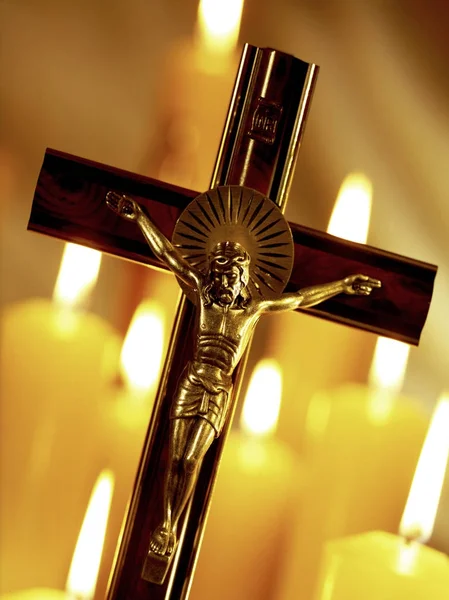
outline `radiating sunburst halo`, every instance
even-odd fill
[[[239,186],[221,186],[201,194],[190,203],[180,216],[173,233],[173,243],[187,261],[204,274],[208,272],[210,254],[218,242],[231,241],[240,243],[251,256],[249,286],[253,295],[265,298],[277,296],[283,291],[290,277],[294,256],[293,240],[288,223],[276,205],[268,198],[254,190]],[[184,292],[192,299],[191,290],[180,281]]]

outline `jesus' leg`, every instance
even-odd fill
[[[211,424],[205,419],[197,417],[189,432],[189,436],[183,457],[181,462],[182,476],[179,481],[180,485],[177,492],[172,509],[172,529],[173,535],[170,542],[172,546],[174,542],[178,521],[193,491],[204,456],[215,438],[216,434],[215,430]]]
[[[168,548],[173,527],[173,509],[175,504],[179,489],[182,485],[183,475],[181,462],[186,450],[188,440],[190,436],[190,432],[195,422],[193,418],[177,418],[171,420],[170,427],[169,450],[169,459],[164,484],[163,511],[164,509],[163,519],[160,525],[156,528],[151,537],[150,544],[150,550],[155,553],[162,555],[166,553]]]

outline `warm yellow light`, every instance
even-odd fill
[[[406,344],[398,341],[382,337],[378,337],[369,375],[370,391],[370,398],[368,408],[368,413],[371,420],[374,424],[383,425],[389,418],[397,400],[397,393],[401,390],[406,371],[410,347]]]
[[[382,337],[378,337],[373,359],[370,370],[369,377],[369,381],[373,388],[387,389],[391,391],[398,392],[402,387],[407,367],[410,346],[402,342]]]
[[[163,311],[153,302],[146,300],[139,305],[133,317],[122,348],[121,357],[122,374],[129,388],[137,392],[146,393],[157,380],[161,364],[164,339],[164,318]]]
[[[53,296],[54,301],[65,306],[73,306],[81,304],[89,295],[97,280],[101,262],[101,252],[80,246],[75,244],[67,243],[65,246],[58,276],[55,286]]]
[[[331,234],[352,241],[362,243],[366,243],[368,235],[372,201],[372,185],[370,180],[364,175],[360,173],[352,173],[345,178],[341,186],[329,223],[327,231]]]
[[[275,431],[279,415],[282,393],[282,376],[279,364],[275,360],[265,359],[258,363],[251,377],[242,412],[241,423],[242,430],[250,434],[259,436],[271,434]]]
[[[418,463],[405,509],[400,525],[400,534],[405,537],[414,539],[421,542],[426,542],[431,536],[437,511],[449,456],[449,393],[441,395],[434,412]]]
[[[112,497],[114,486],[114,474],[108,470],[104,470],[100,474],[94,486],[77,542],[69,572],[66,588],[69,595],[75,597],[79,600],[88,600],[93,599],[97,580]]]
[[[198,26],[201,45],[214,52],[231,53],[235,48],[237,43],[244,0],[201,0],[198,12]]]

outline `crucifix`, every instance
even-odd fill
[[[109,600],[182,599],[188,596],[222,449],[231,423],[252,330],[261,314],[285,310],[305,310],[318,316],[417,345],[429,306],[436,267],[285,222],[283,212],[319,68],[278,51],[245,45],[209,191],[202,194],[52,150],[47,151],[36,188],[29,228],[64,240],[79,243],[144,264],[171,268],[185,293],[179,307],[153,413],[149,427],[108,595]]]

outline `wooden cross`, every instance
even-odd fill
[[[145,568],[150,535],[159,520],[164,471],[167,460],[167,440],[170,403],[175,391],[180,374],[192,351],[195,306],[183,298],[179,308],[152,418],[149,427],[117,560],[108,595],[109,600],[180,599],[188,596],[222,448],[230,425],[245,361],[241,362],[234,375],[234,389],[229,419],[221,436],[213,443],[204,460],[196,488],[183,520],[179,545],[168,575],[162,584],[148,582]],[[244,50],[211,185],[239,185],[255,189],[270,197],[283,211],[317,74],[319,68],[280,52],[246,45]],[[46,154],[37,185],[29,225],[30,229],[148,265],[162,266],[151,254],[137,226],[121,219],[107,208],[104,197],[111,190],[130,196],[144,208],[158,228],[170,239],[180,213],[198,193],[49,149]],[[338,296],[306,311],[323,318],[343,323],[417,345],[429,307],[436,267],[355,243],[343,241],[328,234],[290,223],[293,237],[295,260],[287,290],[295,290],[345,277],[352,273],[365,273],[382,281],[382,288],[368,297]]]

